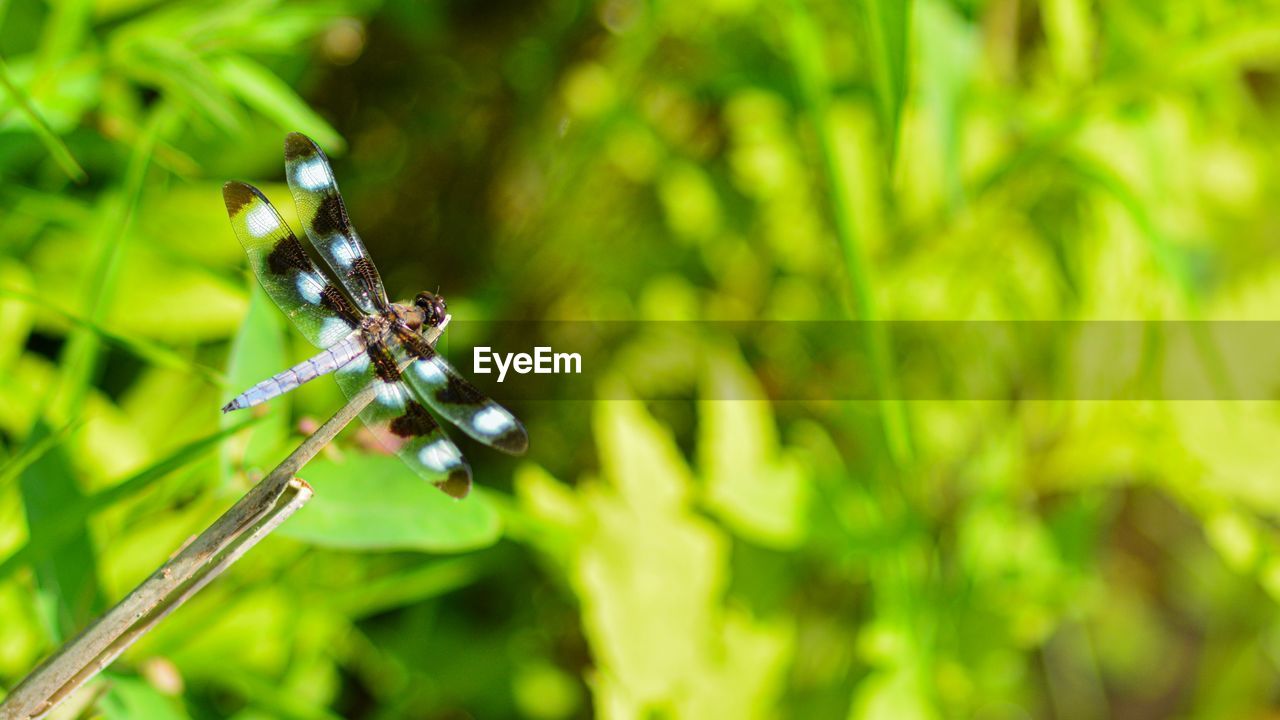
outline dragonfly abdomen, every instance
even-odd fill
[[[364,341],[360,332],[356,331],[340,342],[322,351],[316,355],[255,385],[233,399],[222,408],[223,413],[257,405],[290,391],[311,380],[334,371],[348,363],[364,350]]]

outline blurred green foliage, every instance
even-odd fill
[[[8,687],[214,518],[343,399],[331,381],[304,386],[252,421],[219,417],[220,400],[308,353],[247,275],[217,190],[229,178],[255,182],[293,219],[281,175],[284,132],[302,130],[331,152],[349,209],[395,297],[439,286],[457,318],[650,320],[953,319],[1272,319],[1280,294],[1275,208],[1279,207],[1280,5],[1263,1],[837,0],[539,0],[534,2],[11,0],[0,7],[0,675]],[[421,486],[353,429],[302,473],[320,492],[308,508],[127,653],[97,685],[96,713],[109,718],[783,717],[916,718],[1260,717],[1269,714],[1280,673],[1279,413],[1272,402],[1023,402],[1011,376],[1008,402],[898,402],[893,390],[914,371],[883,331],[849,352],[868,355],[881,403],[769,402],[779,385],[821,398],[826,372],[795,345],[694,335],[642,337],[612,362],[602,401],[514,405],[531,430],[531,454],[519,462],[464,444],[481,489],[461,505]],[[1062,388],[1071,388],[1073,362],[1142,369],[1145,348],[1123,348],[1106,357],[1060,358]]]

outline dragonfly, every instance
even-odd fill
[[[221,408],[224,413],[258,405],[325,374],[332,374],[350,400],[374,387],[373,400],[359,413],[363,421],[386,446],[421,477],[459,500],[471,490],[471,468],[434,416],[439,416],[480,442],[510,454],[523,454],[529,442],[525,428],[509,411],[480,392],[436,351],[434,341],[450,319],[445,301],[438,293],[419,292],[410,303],[390,303],[379,274],[349,219],[327,156],[313,140],[299,133],[290,133],[285,140],[286,179],[310,246],[321,262],[317,263],[260,189],[236,180],[223,186],[223,197],[232,226],[263,289],[306,339],[321,350],[318,354],[251,387]]]

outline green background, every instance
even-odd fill
[[[284,133],[304,131],[330,152],[350,211],[394,297],[439,287],[455,316],[481,330],[486,320],[1273,319],[1279,298],[1280,4],[1207,0],[1137,3],[1078,0],[619,0],[157,3],[140,0],[11,0],[0,5],[0,684],[10,687],[46,654],[125,593],[213,519],[343,401],[327,379],[276,401],[248,427],[217,412],[226,397],[309,354],[248,276],[218,191],[229,178],[254,182],[292,219],[281,167]],[[826,381],[803,347],[706,335],[643,338],[609,358],[597,401],[512,403],[532,435],[529,455],[519,460],[464,442],[479,488],[460,505],[416,481],[354,428],[301,473],[319,492],[312,504],[123,656],[99,682],[95,713],[108,718],[936,718],[1267,717],[1280,681],[1280,411],[1273,402],[1022,401],[1012,375],[1006,401],[900,402],[894,391],[920,370],[898,360],[887,328],[848,353],[866,357],[882,402],[768,402],[778,385],[822,398]],[[1141,379],[1153,338],[1098,358],[1050,357],[1065,396],[1078,363],[1112,363]]]

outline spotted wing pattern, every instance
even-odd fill
[[[224,201],[234,230],[262,287],[301,333],[317,347],[328,348],[346,337],[360,324],[360,316],[340,290],[330,282],[312,261],[299,241],[275,209],[259,190],[245,183],[230,182],[223,186]]]
[[[326,155],[312,140],[299,133],[290,133],[285,141],[286,176],[301,222],[314,247],[355,301],[358,307],[367,314],[387,310],[388,303],[382,281],[361,240],[351,224]]]
[[[441,416],[475,439],[490,446],[511,454],[521,454],[528,448],[528,438],[525,428],[510,412],[484,395],[451,366],[423,337],[403,326],[396,331],[396,339],[413,361],[401,373],[405,382],[418,398]]]
[[[471,482],[470,467],[458,449],[435,420],[414,397],[401,379],[399,369],[410,361],[402,359],[398,361],[383,340],[378,340],[367,344],[367,352],[338,370],[335,375],[339,385],[349,398],[353,398],[369,385],[374,385],[376,392],[373,400],[359,415],[383,444],[421,477],[431,482],[450,496],[461,499],[469,493]]]

